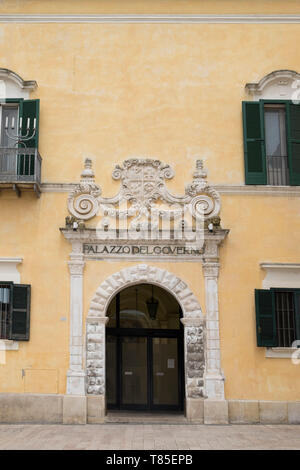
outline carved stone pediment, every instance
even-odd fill
[[[220,197],[217,191],[210,187],[206,179],[207,175],[201,160],[197,160],[192,182],[187,184],[183,195],[174,195],[166,188],[166,180],[173,178],[174,172],[170,166],[158,160],[134,158],[126,160],[121,165],[117,165],[112,174],[113,179],[121,181],[120,189],[118,194],[111,198],[101,197],[101,189],[95,182],[90,160],[86,160],[80,183],[75,188],[70,195],[68,201],[68,208],[71,215],[80,221],[86,221],[97,215],[102,216],[102,226],[110,229],[110,217],[116,217],[123,220],[127,219],[130,228],[146,230],[149,226],[149,218],[152,217],[152,228],[160,229],[162,219],[178,220],[177,226],[173,225],[174,230],[179,228],[186,224],[192,225],[191,219],[204,221],[211,220],[217,220],[221,205]]]

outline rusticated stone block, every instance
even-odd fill
[[[103,341],[103,335],[99,333],[91,333],[87,335],[88,342],[91,343],[102,343]]]
[[[65,395],[63,401],[63,424],[86,424],[87,420],[87,396],[79,396]]]
[[[63,415],[63,396],[61,395],[24,394],[12,394],[0,393],[0,423],[40,423],[57,424],[62,423]]]
[[[212,400],[208,399],[204,401],[204,424],[228,424],[228,402],[225,400]]]
[[[92,360],[93,359],[101,359],[103,358],[103,354],[102,351],[98,350],[99,351],[89,351],[88,354],[88,359]]]
[[[95,396],[91,395],[87,397],[87,422],[90,424],[96,424],[103,423],[105,418],[105,399],[104,395],[97,395]]]
[[[201,425],[204,421],[204,400],[200,398],[196,399],[192,398],[187,398],[186,401],[186,418],[191,422],[197,423],[201,423]]]
[[[300,424],[300,401],[298,402],[289,402],[288,405],[288,420],[289,424]]]
[[[288,422],[288,407],[287,402],[275,401],[259,401],[260,419],[261,424],[283,424]]]
[[[249,423],[247,424],[255,423],[259,423],[260,418],[259,415],[259,405],[258,401],[244,400],[228,400],[229,418],[229,422],[235,424]]]
[[[191,398],[198,398],[203,397],[203,387],[198,387],[199,386],[195,387],[188,387],[188,397]]]
[[[101,391],[102,391],[102,387],[98,385],[90,384],[89,384],[87,389],[87,393],[93,395],[98,395],[102,394]]]
[[[102,377],[96,377],[96,384],[99,385],[104,385],[104,378]]]
[[[88,335],[90,333],[95,333],[96,331],[96,326],[93,324],[88,323],[87,326],[87,331]]]
[[[95,360],[96,359],[90,359],[88,360],[87,361],[87,368],[102,368],[103,366],[103,361],[99,359]]]

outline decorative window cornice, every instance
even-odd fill
[[[263,289],[278,288],[300,288],[300,263],[284,263],[264,262],[260,263],[260,267],[266,271],[266,276],[263,281],[262,286]]]
[[[0,260],[0,281],[8,281],[18,283],[20,283],[20,274],[17,268],[18,264],[22,263],[23,259],[21,258],[8,258],[1,257]]]
[[[298,72],[291,70],[278,70],[270,73],[264,76],[259,82],[255,83],[247,83],[245,87],[249,94],[253,95],[254,99],[262,99],[260,98],[269,99],[299,99],[297,92],[300,86],[300,75]]]
[[[30,81],[23,80],[21,76],[14,72],[8,69],[2,68],[0,68],[0,80],[11,80],[22,89],[23,89],[31,91],[35,90],[37,87],[37,82],[33,80],[28,80]]]

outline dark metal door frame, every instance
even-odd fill
[[[133,410],[175,410],[182,411],[184,399],[184,363],[183,326],[181,323],[180,328],[175,330],[167,329],[125,328],[120,328],[120,322],[119,318],[120,310],[120,292],[116,297],[116,328],[106,328],[106,335],[112,336],[116,337],[116,352],[117,356],[116,365],[116,379],[117,393],[116,404],[108,404],[108,409]],[[123,375],[122,364],[122,337],[147,337],[147,343],[147,405],[131,405],[122,403],[122,380]],[[153,400],[153,349],[152,342],[153,338],[177,338],[178,368],[178,405],[154,405]],[[179,315],[182,316],[181,310]]]

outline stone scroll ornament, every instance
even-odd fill
[[[92,162],[90,159],[86,159],[85,162],[84,169],[81,175],[81,179],[80,183],[76,185],[74,189],[69,196],[68,201],[68,210],[72,216],[79,220],[88,220],[94,217],[98,213],[99,209],[99,198],[101,194],[101,189],[95,182],[94,173],[92,169]]]
[[[97,215],[101,208],[104,215],[128,219],[130,228],[147,228],[151,211],[152,214],[156,211],[158,219],[170,217],[175,220],[180,218],[183,208],[187,206],[194,219],[201,218],[205,221],[218,219],[221,204],[219,195],[216,190],[209,186],[206,180],[207,174],[203,167],[203,160],[197,160],[192,182],[186,186],[184,195],[178,196],[169,192],[165,184],[166,180],[173,178],[174,172],[170,166],[158,160],[134,158],[123,161],[122,165],[117,165],[112,174],[113,180],[120,180],[121,184],[119,192],[115,197],[105,198],[101,196],[101,188],[96,184],[91,160],[86,159],[80,182],[71,193],[68,200],[68,209],[71,215],[80,221],[86,221]],[[127,209],[121,211],[120,207],[123,202],[127,202]],[[166,203],[168,207],[160,205],[157,202]],[[109,229],[109,216],[105,223]]]

